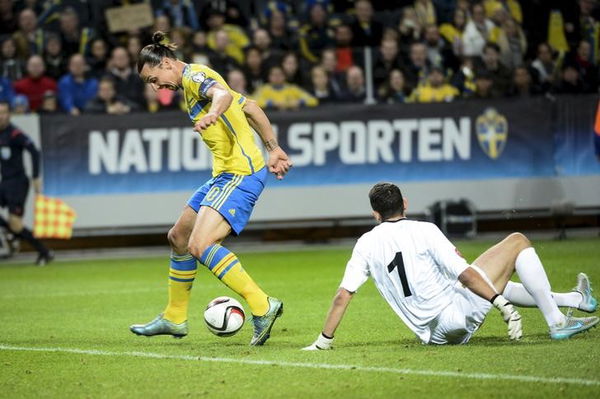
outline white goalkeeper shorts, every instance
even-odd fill
[[[488,301],[482,298],[468,289],[458,282],[455,288],[451,302],[431,324],[431,335],[429,344],[466,344],[484,321],[487,314],[493,305]],[[493,286],[487,275],[480,268],[475,265],[471,265],[475,270],[479,272],[488,283]]]

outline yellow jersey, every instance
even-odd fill
[[[211,101],[206,94],[209,88],[218,83],[227,90],[233,97],[233,101],[227,110],[218,118],[217,123],[202,131],[201,136],[213,155],[213,177],[223,172],[241,175],[251,175],[264,167],[265,163],[261,152],[254,141],[254,133],[249,124],[243,111],[244,106],[247,100],[244,96],[232,90],[218,73],[206,66],[198,64],[188,64],[183,70],[182,85],[187,112],[193,123],[201,119],[210,109]]]
[[[444,84],[439,87],[434,87],[427,83],[427,84],[420,85],[415,89],[411,95],[411,101],[419,103],[446,102],[452,101],[454,98],[458,97],[460,93],[457,88],[449,84]]]

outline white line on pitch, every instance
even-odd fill
[[[244,359],[209,357],[185,355],[172,355],[148,352],[117,352],[98,350],[90,350],[73,348],[47,347],[24,347],[0,344],[0,350],[13,351],[44,352],[67,353],[115,357],[120,356],[159,359],[171,359],[191,361],[233,363],[251,365],[259,365],[289,367],[336,370],[341,370],[412,375],[417,375],[466,379],[489,380],[506,380],[535,383],[568,384],[592,386],[600,386],[600,380],[594,380],[575,378],[531,376],[521,375],[478,373],[467,373],[451,371],[424,370],[400,368],[378,367],[338,364],[290,362]]]

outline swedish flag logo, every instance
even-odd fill
[[[493,108],[488,108],[476,120],[476,129],[478,140],[480,146],[487,156],[494,160],[500,156],[506,145],[508,134],[508,126],[507,119]]]

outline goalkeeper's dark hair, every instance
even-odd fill
[[[372,209],[381,215],[382,220],[388,219],[394,216],[398,216],[404,213],[404,204],[403,197],[399,188],[399,187],[391,183],[378,183],[372,187],[369,193],[369,197]]]
[[[140,52],[137,64],[138,73],[140,73],[146,63],[147,64],[152,67],[159,65],[164,57],[176,60],[177,58],[174,51],[176,50],[177,46],[170,43],[166,43],[166,34],[161,31],[155,31],[152,36],[152,44],[146,45]]]

